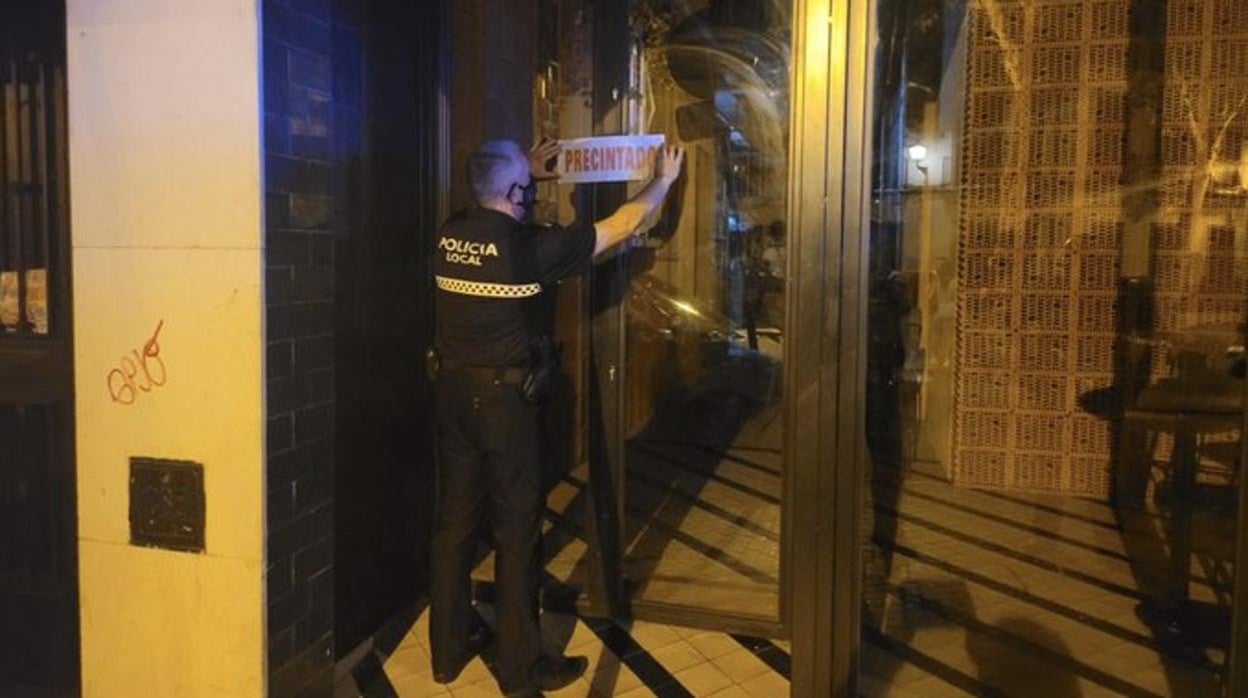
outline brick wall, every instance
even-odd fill
[[[334,599],[334,517],[333,492],[335,400],[334,339],[335,322],[334,289],[335,239],[346,235],[347,208],[340,152],[358,140],[359,45],[354,2],[322,0],[263,0],[263,42],[265,149],[265,263],[267,431],[267,608],[269,694],[275,696],[332,694]]]

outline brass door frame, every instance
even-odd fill
[[[869,124],[872,3],[861,0],[798,0],[795,12],[790,200],[790,226],[794,233],[788,274],[792,287],[787,325],[801,351],[786,356],[786,450],[789,473],[785,483],[784,599],[783,614],[793,642],[791,690],[793,696],[853,695],[859,622],[860,488],[863,481],[866,320],[865,296],[856,292],[864,280],[870,144]]]
[[[785,322],[791,339],[785,344],[784,447],[786,474],[783,482],[779,614],[771,619],[714,612],[651,602],[633,602],[633,615],[658,621],[793,638],[793,695],[831,695],[834,672],[843,687],[849,676],[848,653],[833,653],[856,640],[857,558],[857,484],[862,416],[856,406],[862,395],[865,307],[842,304],[859,282],[865,252],[862,235],[866,204],[864,167],[868,154],[868,4],[846,0],[794,0],[788,192],[789,236]],[[601,412],[603,433],[589,435],[598,483],[591,481],[595,499],[592,554],[599,558],[591,567],[589,611],[599,614],[619,614],[625,606],[619,586],[619,536],[621,477],[608,466],[621,463],[624,436],[618,427],[624,379],[623,312],[617,304],[592,318],[594,404]],[[595,120],[600,133],[617,132],[611,86],[623,84],[619,64],[611,62],[606,31],[595,32]],[[596,286],[612,273],[610,259],[597,270]],[[610,204],[619,192],[601,191],[599,204]],[[607,22],[604,11],[594,21]]]

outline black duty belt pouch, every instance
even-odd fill
[[[530,340],[531,362],[531,367],[518,387],[522,398],[526,403],[535,404],[542,402],[549,393],[551,385],[558,370],[560,348],[555,345],[548,336],[540,336]]]

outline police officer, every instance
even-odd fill
[[[582,223],[567,227],[541,227],[524,222],[535,200],[536,186],[529,157],[512,141],[490,141],[469,157],[468,174],[476,206],[452,216],[441,228],[435,253],[436,308],[438,475],[437,509],[432,541],[430,640],[435,681],[451,683],[485,642],[470,601],[470,576],[479,524],[488,520],[494,542],[497,621],[497,672],[500,688],[509,695],[531,696],[567,686],[586,671],[585,657],[542,656],[537,610],[537,546],[544,503],[539,455],[537,393],[543,368],[550,369],[547,352],[551,328],[545,326],[538,299],[545,286],[589,270],[593,256],[635,234],[661,205],[683,166],[683,148],[667,148],[658,154],[653,180],[612,215],[593,224]],[[533,151],[539,176],[552,176],[546,165],[559,151],[546,143]]]

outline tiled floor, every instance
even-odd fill
[[[754,449],[727,452],[661,440],[635,444],[630,460],[629,533],[632,543],[626,564],[635,574],[645,569],[647,598],[680,603],[694,598],[704,607],[774,613],[778,589],[779,492],[778,453]],[[583,679],[551,696],[672,696],[775,697],[788,695],[788,645],[784,642],[636,621],[625,627],[610,621],[581,619],[571,613],[543,612],[543,639],[550,652],[587,655],[591,666]],[[380,664],[372,671],[357,671],[339,686],[339,696],[499,696],[496,681],[482,658],[475,659],[455,683],[443,687],[432,681],[428,649],[427,612],[421,612],[391,652],[378,652]],[[544,528],[545,569],[552,581],[575,588],[584,582],[587,549],[583,534],[586,512],[588,473],[583,465],[559,482],[548,497],[549,516]],[[486,555],[474,572],[474,579],[486,589],[493,574],[493,555]],[[488,622],[492,621],[492,606],[478,599],[477,608]],[[778,433],[777,419],[766,422]]]
[[[591,664],[585,676],[568,688],[547,694],[552,697],[617,696],[745,696],[772,698],[788,694],[788,682],[762,658],[783,652],[774,644],[760,652],[725,634],[637,622],[625,632],[632,641],[621,641],[623,628],[606,622],[586,622],[570,615],[546,612],[543,618],[543,637],[551,639],[569,654],[585,655]],[[383,674],[374,674],[371,679],[360,671],[339,686],[339,696],[398,696],[404,698],[427,696],[500,696],[493,674],[481,658],[474,659],[455,683],[444,686],[432,681],[427,644],[427,612],[421,614],[382,665]],[[488,620],[492,609],[487,604],[478,606]]]
[[[877,516],[865,583],[867,608],[861,671],[864,695],[1026,695],[1049,696],[1136,695],[1219,696],[1220,669],[1225,657],[1227,603],[1225,553],[1200,544],[1195,551],[1190,592],[1196,613],[1184,636],[1170,635],[1141,610],[1160,595],[1168,553],[1163,538],[1164,516],[1156,511],[1117,512],[1105,502],[1078,498],[970,490],[948,485],[934,466],[915,465],[900,480],[878,472],[873,506]],[[1209,516],[1196,527],[1195,540],[1218,541],[1228,522]]]
[[[705,376],[700,389],[659,411],[644,428],[628,439],[625,454],[627,478],[624,488],[626,513],[624,575],[637,583],[634,599],[770,618],[777,617],[779,605],[780,499],[782,495],[782,411],[776,380],[776,364],[744,360],[730,362]]]
[[[1225,654],[1229,578],[1227,513],[1197,517],[1190,592],[1197,621],[1182,635],[1172,635],[1142,610],[1161,593],[1169,552],[1164,541],[1165,513],[1157,508],[1125,515],[1099,500],[975,490],[948,485],[937,467],[917,463],[903,473],[878,471],[866,511],[875,513],[865,557],[860,693],[865,696],[1217,696]],[[700,605],[756,601],[768,587],[767,545],[778,539],[778,474],[764,471],[779,465],[757,450],[725,448],[691,474],[670,461],[706,457],[687,454],[688,446],[654,441],[641,444],[656,460],[634,462],[633,477],[664,478],[662,487],[635,486],[630,530],[655,536],[650,572],[674,589],[701,590]],[[584,680],[557,695],[787,696],[788,647],[783,643],[638,622],[629,628],[548,611],[543,620],[549,649],[590,656],[591,668]],[[491,674],[479,659],[449,688],[431,683],[424,615],[420,616],[378,668],[390,692],[364,685],[367,696],[498,695]],[[571,473],[552,491],[544,542],[549,576],[574,587],[581,582],[588,560],[583,536],[587,473]],[[487,556],[475,574],[488,581],[492,562]],[[747,547],[760,540],[761,558]],[[343,695],[358,695],[344,683]]]
[[[627,510],[629,517],[630,544],[624,562],[626,576],[639,582],[636,597],[647,600],[773,618],[778,612],[781,479],[777,451],[736,448],[718,450],[676,443],[638,440],[630,443]]]

